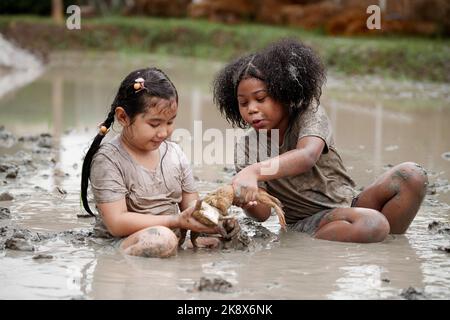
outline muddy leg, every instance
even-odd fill
[[[220,240],[216,237],[202,237],[198,236],[201,234],[191,231],[190,236],[191,241],[193,249],[202,248],[212,248],[210,249],[219,248],[220,246]],[[192,248],[191,247],[188,244],[188,248]]]
[[[150,227],[139,231],[127,237],[120,246],[120,249],[126,254],[136,256],[166,258],[177,254],[178,239],[174,232],[166,227],[158,226],[156,227]]]
[[[410,162],[406,162],[392,168],[381,176],[371,185],[366,188],[359,196],[355,204],[355,207],[371,208],[380,211],[388,219],[390,226],[390,232],[394,234],[403,234],[407,229],[416,215],[425,196],[428,183],[428,179],[426,171],[420,165]]]
[[[379,242],[384,240],[389,232],[389,224],[386,218],[379,212],[375,210],[362,208],[339,208],[331,211],[323,217],[319,224],[318,228],[314,235],[315,238],[333,241],[365,243]]]
[[[193,234],[191,231],[191,239],[192,247],[188,244],[187,248],[194,248],[192,249],[203,248],[215,249],[221,247],[221,242],[218,238],[214,237],[200,237],[198,233],[194,233],[194,239],[192,238]]]

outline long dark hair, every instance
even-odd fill
[[[241,57],[230,63],[217,73],[213,83],[214,102],[224,117],[234,126],[245,128],[247,125],[240,115],[237,97],[237,89],[241,80],[249,78],[255,78],[265,82],[269,96],[283,105],[288,111],[289,119],[295,119],[298,114],[311,106],[313,101],[319,102],[322,93],[321,89],[326,79],[326,71],[318,55],[309,47],[303,43],[290,38],[280,40],[255,53]]]
[[[178,104],[178,94],[175,87],[166,74],[162,71],[156,68],[146,68],[137,70],[130,73],[122,82],[115,97],[110,110],[106,118],[101,125],[109,129],[113,123],[115,118],[115,113],[116,107],[122,107],[132,122],[136,115],[146,112],[152,97],[169,100],[174,98]],[[95,216],[89,206],[87,198],[87,193],[91,167],[93,157],[100,147],[101,142],[105,135],[98,132],[84,158],[82,169],[81,184],[81,198],[84,209],[93,216]],[[138,78],[143,78],[143,86],[141,90],[137,90],[134,87]]]

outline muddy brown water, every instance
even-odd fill
[[[165,259],[136,258],[122,255],[112,243],[95,238],[86,240],[59,236],[36,242],[35,253],[5,249],[0,251],[0,299],[401,299],[400,293],[409,286],[421,290],[428,299],[450,299],[450,255],[436,248],[450,245],[449,233],[429,230],[428,226],[432,221],[449,224],[450,196],[448,181],[450,177],[450,85],[388,80],[372,77],[347,77],[330,74],[321,103],[326,107],[334,129],[336,143],[349,171],[359,186],[365,186],[390,166],[405,161],[418,162],[428,170],[431,189],[415,220],[405,235],[393,236],[378,244],[359,244],[337,243],[313,239],[306,235],[280,232],[275,216],[261,226],[276,235],[260,239],[248,250],[207,251],[182,250],[176,257]],[[1,161],[6,163],[23,162],[15,179],[6,178],[6,173],[0,172],[0,192],[10,192],[15,200],[0,202],[0,207],[10,209],[11,219],[0,219],[0,225],[11,225],[36,232],[61,232],[65,230],[90,230],[92,219],[76,217],[81,213],[79,187],[82,156],[95,133],[97,123],[103,120],[121,79],[130,71],[143,66],[156,65],[167,72],[179,91],[180,105],[176,126],[194,132],[194,121],[202,121],[203,131],[215,127],[222,132],[229,127],[213,106],[210,83],[221,64],[183,58],[116,54],[54,54],[46,71],[35,81],[12,91],[0,98],[0,123],[16,137],[49,133],[53,136],[51,148],[38,147],[36,142],[14,142],[0,146]],[[233,174],[223,169],[231,164],[198,165],[193,168],[202,194],[231,179]],[[227,280],[232,287],[226,293],[194,290],[202,277]],[[47,259],[32,259],[39,253],[50,255]]]

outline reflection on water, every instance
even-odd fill
[[[362,299],[398,298],[399,291],[411,285],[422,289],[432,298],[450,298],[450,266],[448,254],[435,250],[439,245],[449,245],[446,235],[429,233],[427,226],[430,221],[449,221],[450,193],[441,192],[428,196],[406,236],[390,236],[384,243],[367,245],[336,243],[312,239],[302,234],[281,234],[280,241],[262,245],[252,252],[180,252],[178,257],[164,260],[124,257],[113,247],[68,245],[61,241],[51,241],[38,250],[51,253],[54,258],[48,261],[34,261],[29,254],[5,250],[0,257],[0,298],[69,298],[74,297],[131,299],[135,298],[168,299],[180,298],[223,299]],[[50,132],[59,151],[47,169],[39,171],[29,180],[10,183],[1,187],[17,196],[15,201],[7,204],[12,212],[17,212],[14,221],[22,226],[40,230],[56,231],[89,226],[92,219],[77,219],[76,215],[81,212],[79,201],[79,178],[82,158],[99,122],[104,119],[121,80],[130,70],[155,64],[169,75],[180,93],[180,107],[175,126],[194,132],[193,122],[201,119],[203,129],[216,128],[224,132],[229,127],[212,104],[211,80],[222,64],[188,59],[138,55],[134,56],[83,54],[55,55],[48,70],[35,82],[0,98],[0,123],[17,136]],[[405,161],[416,161],[429,170],[431,182],[450,178],[450,162],[440,155],[450,151],[450,110],[449,85],[400,82],[367,77],[355,79],[338,76],[330,76],[321,103],[326,107],[334,129],[337,145],[351,174],[360,186],[367,185],[390,165]],[[194,170],[202,193],[230,180],[222,166],[195,166]],[[192,286],[203,276],[221,276],[233,284],[233,293],[191,292]],[[18,144],[10,148],[0,148],[0,154],[13,154],[22,147]],[[276,217],[263,224],[274,232],[278,232]],[[61,194],[57,188],[65,190],[68,194]]]
[[[41,63],[36,57],[24,50],[15,46],[15,45],[8,41],[0,34],[0,97],[35,80],[38,76],[42,74],[44,68]]]

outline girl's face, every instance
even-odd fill
[[[257,130],[264,129],[270,130],[273,129],[279,129],[283,131],[287,128],[288,120],[288,116],[287,112],[283,106],[269,96],[265,82],[255,78],[249,78],[240,81],[237,91],[237,96],[240,114],[245,121]]]
[[[163,141],[170,137],[174,129],[174,121],[177,114],[178,107],[175,100],[158,99],[156,103],[148,108],[146,112],[136,115],[132,124],[128,116],[127,123],[122,132],[128,143],[132,145],[136,149],[144,152],[149,151],[157,150]]]

